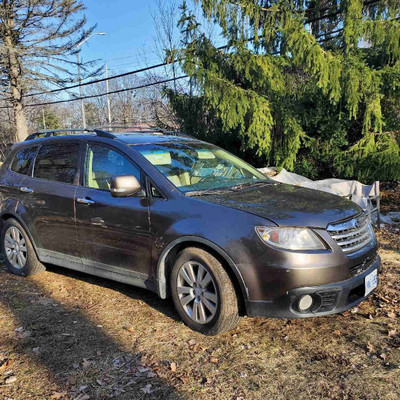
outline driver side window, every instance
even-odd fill
[[[111,180],[112,176],[131,175],[135,176],[140,181],[140,172],[137,167],[134,166],[130,160],[117,151],[107,146],[90,143],[87,146],[85,161],[84,185],[87,187],[101,190],[110,191]]]

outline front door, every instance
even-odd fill
[[[77,189],[76,198],[76,207],[77,229],[80,242],[79,250],[84,264],[118,273],[128,274],[133,273],[143,279],[148,277],[150,269],[151,246],[149,228],[149,206],[148,199],[140,195],[130,197],[114,198],[110,191],[110,183],[112,175],[135,175],[140,183],[143,178],[140,171],[128,157],[116,149],[107,145],[89,142],[86,147],[84,164],[83,185]]]
[[[37,155],[33,169],[33,176],[27,176],[23,182],[23,197],[21,201],[27,210],[34,231],[38,239],[37,247],[41,258],[49,261],[49,257],[64,258],[68,256],[76,256],[78,260],[77,239],[74,211],[74,198],[79,178],[78,169],[80,144],[75,142],[42,145]]]

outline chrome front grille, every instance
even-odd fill
[[[331,236],[346,254],[355,252],[370,244],[374,237],[372,229],[367,217],[365,215],[361,215],[350,220],[343,222],[330,224],[327,229]]]

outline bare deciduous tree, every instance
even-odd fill
[[[85,29],[86,19],[82,13],[85,8],[80,0],[2,0],[0,4],[0,58],[1,94],[11,100],[13,109],[16,135],[16,140],[21,141],[27,136],[27,125],[23,102],[23,96],[31,89],[42,90],[50,83],[61,86],[72,81],[74,77],[67,67],[76,63],[69,58],[74,52],[77,45],[91,34],[94,28]],[[93,64],[89,62],[82,66],[85,71]]]

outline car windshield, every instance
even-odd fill
[[[251,185],[260,182],[270,182],[270,180],[244,161],[222,149],[210,144],[192,141],[194,142],[171,142],[156,144],[142,144],[132,146],[137,150],[180,190],[184,193],[225,189],[243,185]]]

